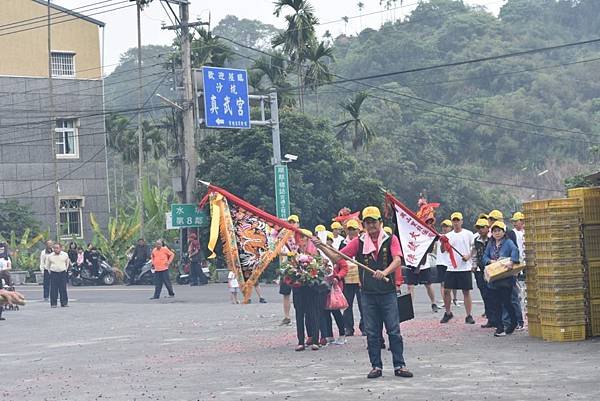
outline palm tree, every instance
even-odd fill
[[[287,27],[285,31],[275,36],[272,40],[272,47],[282,46],[285,53],[289,55],[290,60],[296,67],[299,92],[299,105],[303,112],[303,74],[302,72],[306,45],[315,39],[315,26],[318,22],[311,4],[306,0],[276,0],[274,15],[280,17],[284,9],[291,8],[293,13],[284,16],[287,23]]]
[[[344,21],[345,25],[345,34],[347,34],[347,26],[349,22],[349,17],[347,16],[343,16],[342,19]]]
[[[260,91],[265,91],[271,88],[277,89],[279,105],[292,107],[295,103],[294,99],[290,94],[291,85],[287,80],[288,63],[284,54],[278,51],[272,51],[269,56],[264,55],[255,61],[250,70],[250,76],[252,80],[253,87]]]
[[[352,148],[356,150],[361,147],[366,148],[376,135],[362,118],[360,114],[362,105],[368,96],[367,92],[358,92],[353,98],[339,104],[344,110],[350,114],[352,118],[336,125],[336,127],[341,127],[341,128],[337,135],[338,139],[343,140],[347,138],[349,129],[351,126],[353,129],[353,134],[351,139],[352,143]]]
[[[357,6],[359,10],[359,19],[360,29],[362,32],[362,12],[364,8],[365,4],[361,1],[360,0],[357,4]]]
[[[315,90],[316,102],[316,111],[318,114],[318,87],[325,82],[331,82],[333,75],[329,69],[329,62],[334,62],[333,47],[322,41],[318,43],[314,41],[307,47],[305,57],[308,63],[304,78],[305,84],[308,88]]]

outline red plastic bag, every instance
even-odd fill
[[[340,287],[337,283],[334,283],[330,292],[327,298],[325,308],[328,310],[340,310],[348,308],[348,303]]]

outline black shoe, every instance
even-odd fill
[[[432,311],[432,312],[436,313],[438,312],[440,308],[436,305],[438,304],[436,304],[435,303],[431,305]]]
[[[494,334],[495,337],[502,337],[506,336],[506,334],[504,330],[505,329],[497,329],[495,333]]]
[[[7,318],[1,317],[0,316],[0,321],[5,321],[6,319]]]
[[[158,297],[153,297],[149,298],[151,300],[155,300],[160,298]]]
[[[263,303],[263,304],[268,302],[263,298],[260,298],[259,301],[259,303]]]
[[[190,286],[198,286],[198,284],[190,284]]]
[[[450,312],[451,313],[446,312],[440,322],[441,323],[447,323],[453,318],[453,314]]]
[[[412,378],[414,374],[404,367],[404,368],[395,369],[394,372],[395,376],[399,377]]]
[[[67,304],[63,305],[60,306],[64,308],[65,307],[69,307],[69,305]]]
[[[486,323],[486,324],[479,326],[482,328],[493,328],[496,327],[489,322]]]
[[[373,368],[369,373],[367,376],[368,379],[373,379],[378,378],[382,376],[382,371],[381,369]]]
[[[472,316],[470,315],[465,318],[465,323],[468,324],[475,324],[475,322]]]
[[[508,335],[513,334],[517,326],[515,325],[510,325],[506,330],[506,334]]]

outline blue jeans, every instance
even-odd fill
[[[511,301],[515,310],[517,321],[520,326],[524,324],[523,314],[521,304],[520,295],[520,291],[518,287],[518,281],[513,287],[511,297]],[[503,322],[507,327],[510,323],[510,318],[506,308],[503,308],[502,317]]]
[[[385,325],[389,340],[389,346],[392,353],[393,363],[394,369],[398,369],[406,366],[403,356],[403,340],[400,332],[399,319],[399,314],[396,293],[392,292],[387,294],[372,294],[362,293],[362,317],[364,321],[365,329],[367,336],[368,351],[369,357],[372,367],[382,369],[383,367],[381,356],[382,326]]]

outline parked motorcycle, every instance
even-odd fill
[[[133,280],[133,284],[154,284],[154,274],[152,270],[152,264],[149,259],[142,267],[140,271],[135,272],[131,260],[130,260],[127,265],[124,271],[124,279],[126,283],[131,283],[131,278],[134,274]]]
[[[177,278],[176,280],[177,284],[186,285],[190,284],[191,261],[187,254],[184,254],[181,260],[179,265]]]
[[[69,273],[69,280],[73,286],[92,285],[113,285],[116,280],[115,269],[104,260],[100,260],[98,266],[98,273],[97,277],[92,275],[90,267],[84,264],[72,266]]]

